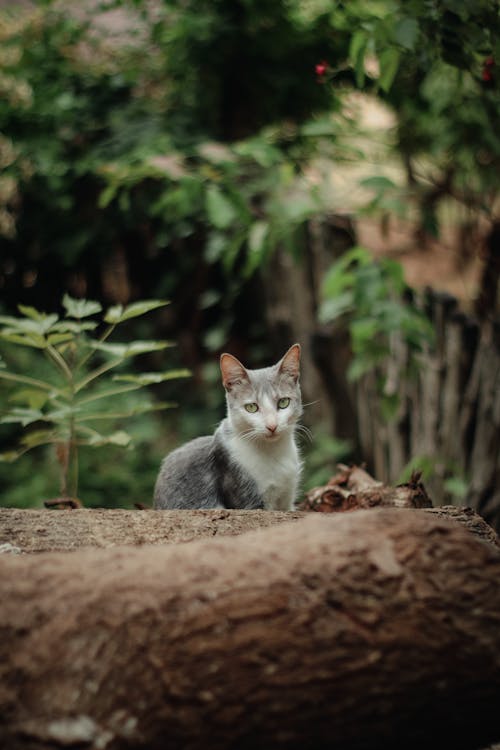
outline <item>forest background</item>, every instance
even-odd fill
[[[97,301],[108,314],[143,299],[171,301],[142,315],[123,316],[121,343],[170,340],[176,347],[150,346],[117,366],[121,375],[149,388],[116,394],[121,406],[113,418],[103,403],[96,449],[79,451],[79,495],[86,506],[126,507],[149,500],[161,457],[181,441],[212,431],[225,412],[217,358],[226,349],[254,368],[274,361],[298,338],[304,347],[305,424],[313,431],[312,441],[303,443],[306,488],[327,480],[338,460],[366,461],[372,470],[375,459],[361,436],[360,397],[369,392],[379,431],[397,420],[406,384],[417,378],[436,342],[435,296],[421,292],[426,285],[455,295],[466,318],[498,335],[500,216],[498,181],[500,161],[500,21],[497,3],[490,0],[355,0],[345,3],[328,0],[181,0],[72,3],[50,2],[2,4],[0,19],[0,309],[5,325],[1,352],[3,369],[45,379],[45,350],[12,334],[12,317],[21,314],[36,327],[48,323],[34,311],[62,315],[64,297]],[[1,378],[0,484],[2,505],[26,507],[57,495],[59,453],[29,437],[54,420],[32,390]],[[425,447],[380,479],[400,482],[417,466],[429,480],[440,472],[440,501],[467,500],[471,468]],[[493,466],[489,486],[498,485],[498,430],[485,449]],[[139,375],[186,369],[191,377],[156,383]],[[394,358],[403,341],[406,356],[394,386]],[[11,446],[24,439],[23,455],[15,462]],[[163,402],[177,402],[177,409],[155,410]],[[371,376],[375,388],[361,390]]]

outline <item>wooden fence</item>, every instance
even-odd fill
[[[412,381],[404,377],[409,354],[401,337],[394,337],[391,356],[383,373],[373,372],[354,386],[345,378],[351,355],[347,326],[321,324],[317,321],[323,275],[331,264],[355,243],[355,225],[345,217],[331,216],[309,224],[305,231],[300,263],[282,248],[274,253],[266,276],[265,295],[269,337],[276,351],[283,351],[294,341],[302,341],[304,353],[301,379],[304,401],[311,402],[304,417],[315,434],[320,428],[350,442],[354,461],[366,463],[369,470],[377,479],[392,484],[398,481],[411,463],[428,467],[426,486],[435,505],[453,502],[470,505],[500,530],[500,322],[480,322],[460,312],[457,301],[450,296],[429,291],[422,300],[436,330],[435,344],[421,354],[421,366]],[[394,420],[388,422],[382,416],[382,406],[377,381],[381,374],[387,376],[386,393],[400,395],[400,408]],[[460,483],[464,493],[461,500],[456,491]]]
[[[500,523],[500,321],[479,323],[459,311],[456,300],[448,295],[427,292],[424,303],[436,330],[436,341],[421,354],[421,366],[411,380],[403,376],[408,362],[408,351],[401,337],[394,337],[391,348],[391,355],[383,373],[372,372],[356,385],[355,393],[358,434],[361,452],[376,477],[385,482],[397,482],[404,469],[411,463],[429,468],[426,486],[435,504],[460,500],[455,491],[462,485],[464,492],[461,502],[473,507],[487,520],[498,527]],[[377,389],[377,379],[382,373],[385,378],[385,395],[399,394],[399,409],[394,419],[387,421],[381,415],[380,393]]]

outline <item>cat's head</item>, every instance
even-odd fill
[[[278,363],[270,367],[254,370],[246,369],[238,359],[228,353],[222,354],[220,362],[223,384],[225,389],[228,409],[228,418],[236,432],[249,440],[264,440],[273,442],[292,432],[302,413],[302,405],[299,381],[300,367],[300,344],[294,344]]]

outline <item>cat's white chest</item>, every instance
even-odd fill
[[[269,510],[287,510],[291,509],[296,496],[301,467],[301,463],[295,443],[292,439],[273,445],[272,443],[259,446],[238,441],[237,445],[233,445],[233,456],[253,478],[263,499],[264,507]]]

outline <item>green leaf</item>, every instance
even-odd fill
[[[114,181],[109,183],[106,187],[100,194],[98,198],[98,205],[100,209],[106,208],[113,200],[118,192],[120,188],[120,182]]]
[[[189,377],[192,375],[191,371],[186,369],[177,369],[159,373],[144,373],[136,375],[115,375],[112,380],[123,382],[134,383],[143,386],[159,383],[175,379]]]
[[[0,423],[4,424],[15,423],[21,424],[24,427],[37,421],[44,420],[46,419],[45,415],[38,409],[16,407],[8,411],[8,413],[0,419]]]
[[[405,18],[400,20],[395,29],[395,39],[397,43],[406,49],[411,51],[415,49],[415,47],[419,32],[419,28],[418,21],[413,18]]]
[[[237,216],[237,212],[233,204],[222,192],[218,186],[213,184],[208,187],[206,195],[206,205],[207,215],[210,223],[218,229],[227,229],[235,220]]]
[[[132,318],[144,315],[146,313],[169,304],[169,302],[165,300],[146,300],[133,303],[125,307],[121,305],[117,305],[108,309],[104,318],[105,322],[115,325]]]
[[[363,86],[365,78],[364,60],[368,42],[368,37],[364,31],[359,30],[352,34],[349,51],[349,57],[352,66],[355,72],[356,84],[360,89]]]
[[[323,137],[330,137],[335,136],[338,130],[338,125],[331,116],[323,117],[308,121],[301,127],[300,131],[301,135],[314,138]]]
[[[217,231],[212,231],[207,240],[204,251],[204,259],[210,264],[214,264],[223,258],[230,243],[226,235]]]
[[[72,298],[69,294],[65,294],[63,298],[62,303],[66,311],[68,317],[75,318],[81,321],[81,319],[95,314],[101,312],[102,308],[99,302],[89,300]]]
[[[42,390],[33,388],[21,388],[9,397],[9,403],[27,404],[30,409],[40,410],[45,404],[49,397],[47,393]]]
[[[16,460],[22,455],[23,455],[24,451],[7,451],[0,454],[0,462],[5,463],[12,463]]]
[[[132,439],[128,433],[122,430],[113,433],[109,435],[103,435],[94,430],[90,431],[84,431],[87,436],[83,442],[87,445],[95,447],[107,445],[115,445],[125,447],[129,445]]]
[[[256,270],[263,263],[269,243],[269,236],[270,226],[267,221],[260,220],[253,223],[248,238],[248,252],[243,273],[246,278],[250,277]]]
[[[322,285],[322,294],[324,298],[335,297],[339,295],[354,284],[355,277],[350,269],[353,266],[365,267],[371,263],[371,256],[368,250],[360,246],[355,246],[339,258],[328,270],[325,275]]]
[[[63,343],[73,340],[74,337],[72,333],[68,332],[66,333],[57,333],[49,334],[47,338],[47,344],[50,346],[56,346]]]
[[[66,320],[57,323],[52,326],[52,331],[63,332],[69,332],[77,335],[86,331],[90,331],[94,330],[99,326],[98,322],[81,322]]]
[[[250,252],[260,254],[265,249],[265,245],[269,230],[269,223],[266,221],[260,220],[253,223],[250,230],[248,240],[248,244]]]
[[[384,50],[379,57],[380,71],[378,82],[383,91],[388,92],[392,85],[398,70],[400,58],[400,52],[394,48],[389,48]]]
[[[18,305],[18,309],[24,316],[30,320],[30,326],[26,325],[26,321],[18,321],[20,326],[23,326],[27,330],[39,333],[47,333],[59,319],[58,315],[54,314],[47,314],[39,312],[35,308],[22,305]]]
[[[54,440],[54,430],[35,430],[28,433],[22,437],[20,441],[22,445],[29,449],[42,445],[51,444]]]
[[[36,333],[26,334],[17,333],[7,330],[0,332],[0,338],[11,343],[34,348],[41,349],[47,348],[48,344],[45,336]]]
[[[24,316],[30,318],[30,319],[38,322],[43,321],[47,318],[46,314],[39,311],[36,308],[19,304],[18,309]],[[57,316],[54,317],[57,319]]]
[[[364,344],[364,342],[370,341],[371,342],[377,334],[379,326],[379,322],[373,318],[361,318],[352,322],[350,328],[354,349],[356,350]]]
[[[329,323],[353,309],[354,297],[352,291],[345,291],[337,296],[326,299],[321,304],[318,313],[318,318],[321,323]]]
[[[360,186],[367,188],[372,188],[382,192],[387,189],[393,189],[397,187],[395,183],[389,178],[385,176],[381,175],[375,175],[364,179],[359,182]]]
[[[91,348],[110,354],[120,359],[124,359],[128,357],[133,357],[145,353],[162,350],[173,346],[174,344],[168,341],[135,341],[128,344],[117,344],[95,341],[90,341]]]

